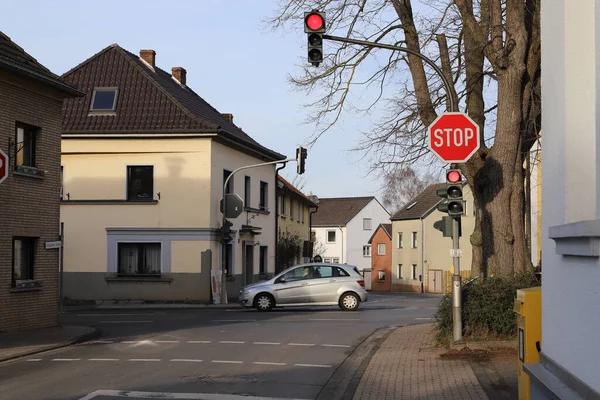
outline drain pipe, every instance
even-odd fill
[[[276,168],[275,179],[275,195],[276,193],[275,200],[275,247],[274,252],[275,258],[274,256],[275,263],[274,270],[276,275],[278,268],[278,256],[277,252],[278,242],[279,237],[278,234],[278,229],[279,207],[279,202],[277,194],[278,182],[279,171],[284,168],[285,168],[287,163],[283,163],[283,165]]]
[[[308,235],[309,241],[312,241],[312,215],[318,211],[318,206],[314,206],[316,207],[309,207],[309,224]],[[313,262],[314,253],[310,258],[309,262]]]
[[[338,228],[340,230],[341,234],[341,246],[342,250],[341,252],[340,263],[343,264],[344,264],[344,235],[341,224]]]

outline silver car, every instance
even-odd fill
[[[352,311],[357,310],[361,302],[367,301],[368,294],[364,287],[364,279],[355,266],[345,264],[311,263],[292,267],[284,271],[267,281],[247,285],[240,291],[239,302],[246,307],[254,307],[261,311],[268,311],[277,306],[337,305],[343,310]]]

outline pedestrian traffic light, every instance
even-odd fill
[[[453,168],[446,171],[446,187],[437,190],[436,193],[439,196],[447,199],[448,200],[438,204],[437,209],[442,212],[448,213],[449,217],[460,217],[463,213],[464,208],[463,201],[462,180],[462,176],[459,169]]]
[[[222,241],[226,243],[230,243],[233,239],[233,234],[232,236],[231,228],[233,225],[233,223],[226,219],[223,220],[223,225],[220,231]]]
[[[309,12],[305,12],[304,21],[304,30],[308,35],[308,61],[317,68],[323,60],[323,37],[326,27],[325,13],[315,10]]]
[[[305,171],[305,163],[307,155],[307,151],[304,147],[299,147],[296,152],[297,164],[297,173],[302,175]]]

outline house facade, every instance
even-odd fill
[[[303,250],[304,242],[311,242],[311,226],[312,214],[316,212],[318,208],[315,203],[292,184],[283,177],[277,176],[277,215],[278,249],[279,253],[278,255],[277,270],[280,271],[288,267],[304,262],[309,262],[310,258],[299,256],[294,258],[287,256],[291,242],[296,236],[301,250]]]
[[[1,160],[0,170],[5,171],[0,178],[0,219],[3,225],[0,235],[0,332],[53,326],[58,324],[59,268],[60,236],[60,154],[61,110],[63,102],[66,98],[83,95],[39,63],[8,37],[0,32],[0,149],[8,160]]]
[[[227,293],[232,300],[243,285],[257,280],[259,275],[275,272],[275,166],[269,165],[240,171],[229,180],[226,192],[238,194],[246,199],[243,212],[236,218],[231,219],[233,240],[223,247],[219,228],[223,225],[220,207],[225,179],[238,167],[279,160],[286,157],[260,145],[234,124],[232,115],[220,113],[187,86],[187,71],[175,66],[170,74],[158,67],[154,50],[141,50],[138,56],[116,45],[111,45],[63,75],[64,79],[86,92],[86,97],[66,102],[63,112],[62,156],[63,190],[61,217],[65,230],[64,269],[64,296],[73,301],[121,300],[218,302],[214,279],[219,280],[221,265],[227,272],[226,281]]]
[[[444,284],[443,280],[444,272],[452,270],[452,259],[450,255],[452,244],[451,238],[443,237],[442,233],[433,227],[434,223],[448,214],[438,211],[436,207],[443,199],[436,195],[436,190],[445,187],[445,184],[432,184],[412,200],[402,209],[392,216],[392,267],[391,279],[392,291],[405,291],[439,293],[444,293]],[[461,270],[471,270],[472,248],[470,242],[470,237],[474,229],[476,211],[474,205],[472,192],[468,186],[463,185],[464,211],[461,221],[462,235],[460,239],[460,247],[462,251],[461,262]]]
[[[371,291],[388,292],[392,291],[391,283],[392,279],[392,224],[388,223],[379,225],[368,242],[371,246]]]
[[[389,214],[376,198],[370,197],[328,198],[320,198],[317,203],[319,210],[313,215],[312,228],[317,246],[324,249],[323,254],[319,254],[325,262],[344,263],[357,266],[359,270],[369,270],[371,266],[371,246],[368,241],[379,224],[389,222]]]

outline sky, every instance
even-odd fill
[[[271,32],[262,20],[274,14],[276,7],[275,0],[246,1],[240,0],[205,0],[168,2],[149,0],[106,0],[99,2],[72,0],[25,0],[4,2],[0,16],[0,30],[54,73],[61,75],[114,42],[137,55],[142,48],[156,50],[156,65],[170,73],[172,67],[184,67],[187,71],[187,84],[220,112],[233,114],[235,123],[261,144],[289,157],[295,157],[295,149],[306,142],[315,132],[316,126],[304,124],[309,111],[302,106],[311,101],[311,97],[294,89],[286,80],[287,74],[298,75],[306,58],[306,35],[302,29]],[[367,164],[358,153],[350,151],[362,139],[359,130],[366,122],[351,115],[345,115],[336,127],[328,132],[309,150],[305,174],[301,176],[302,191],[322,197],[379,196],[382,181],[375,175],[367,175]],[[281,174],[291,182],[296,178],[296,163],[289,163]]]

